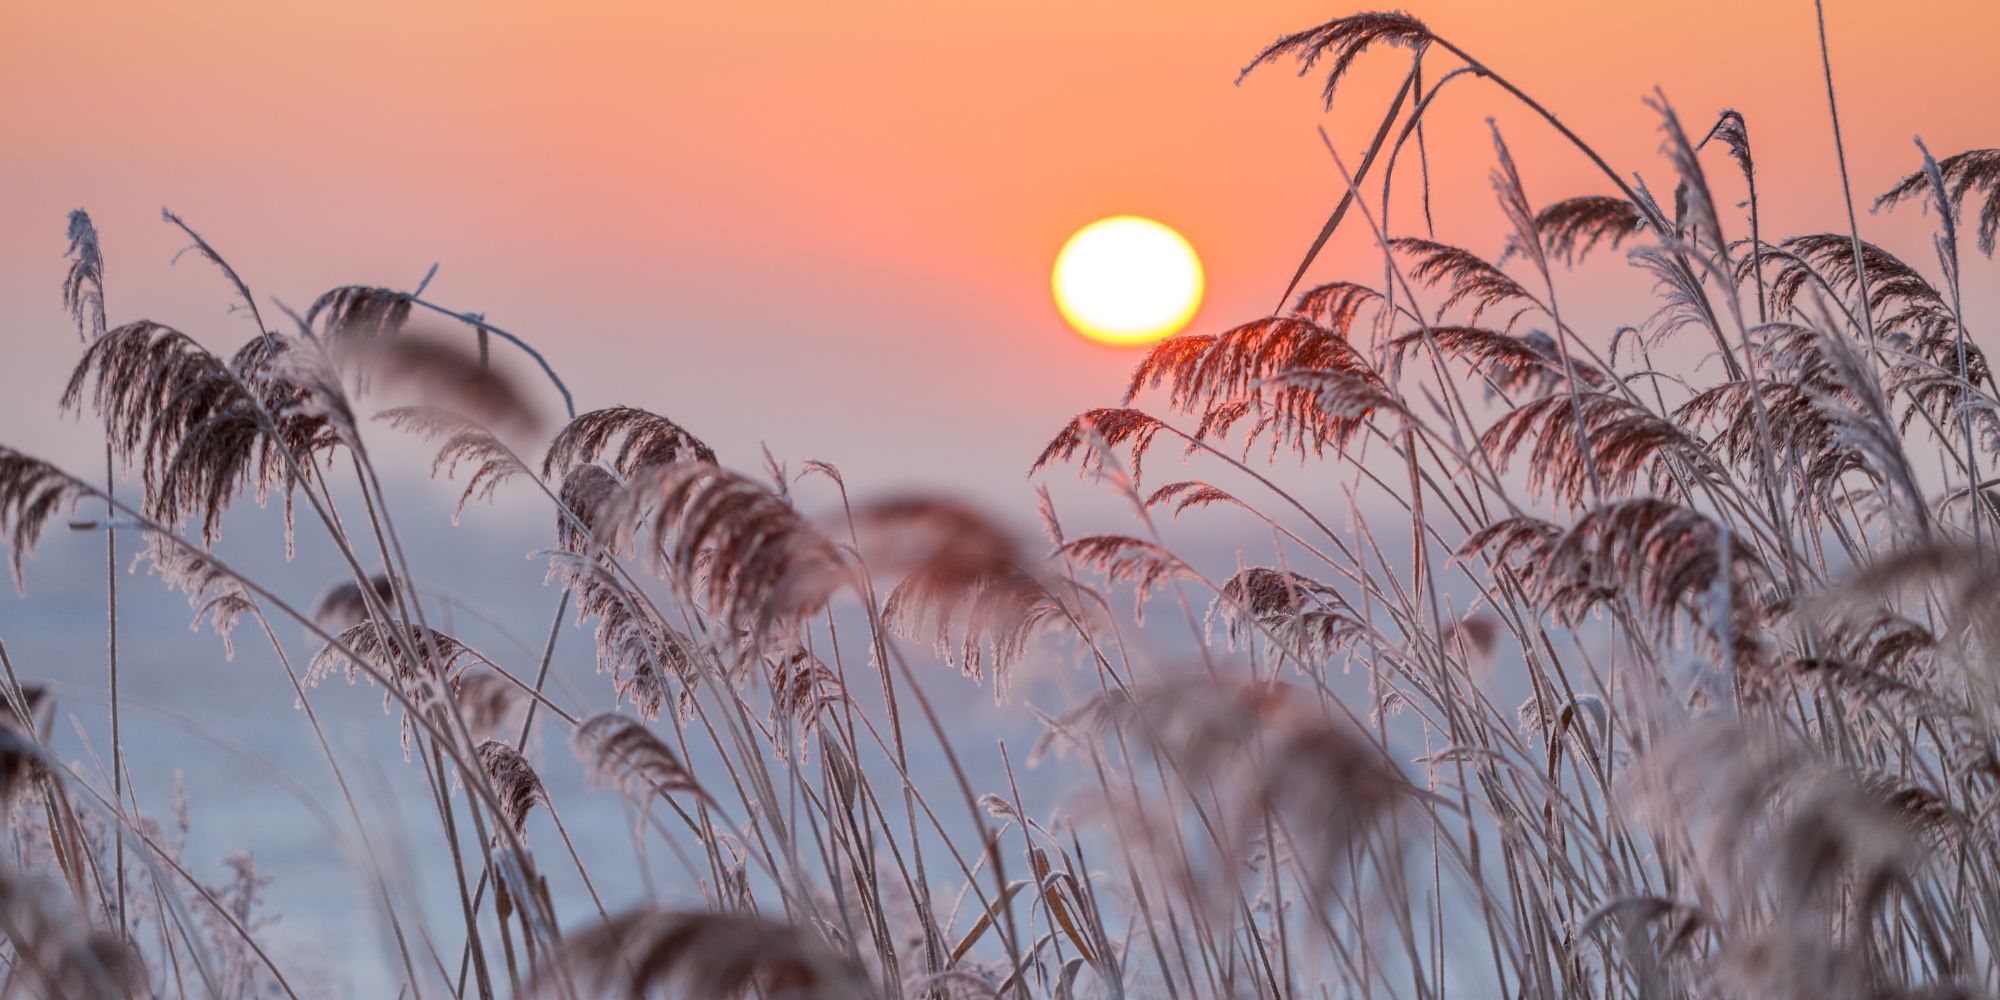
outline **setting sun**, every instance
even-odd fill
[[[1204,277],[1200,260],[1191,244],[1175,230],[1156,221],[1138,216],[1116,216],[1093,222],[1073,234],[1056,257],[1052,280],[1055,301],[1070,325],[1089,338],[1111,345],[1135,345],[1149,343],[1177,333],[1191,318],[1203,299]]]

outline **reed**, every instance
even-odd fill
[[[245,305],[254,330],[234,353],[145,318],[106,325],[97,230],[73,215],[64,297],[85,339],[62,406],[96,414],[140,496],[0,446],[0,511],[19,585],[35,542],[72,507],[102,505],[101,528],[140,532],[144,561],[231,653],[252,633],[268,644],[299,697],[301,729],[339,782],[349,844],[407,995],[782,997],[1967,997],[2000,995],[2000,527],[2000,392],[1964,303],[2000,234],[2000,149],[1935,157],[1920,143],[1877,211],[1919,206],[1935,228],[1935,261],[1908,261],[1863,238],[1840,145],[1845,225],[1766,240],[1748,119],[1731,109],[1692,133],[1661,94],[1649,103],[1667,171],[1649,184],[1615,168],[1544,105],[1415,17],[1376,12],[1282,36],[1244,71],[1290,60],[1332,99],[1385,46],[1410,65],[1356,169],[1327,142],[1347,188],[1272,315],[1156,344],[1116,400],[1058,427],[1030,475],[1076,472],[1130,508],[1128,529],[1071,535],[1043,489],[1043,544],[1023,540],[973,505],[928,494],[859,495],[832,464],[719,455],[680,419],[621,404],[576,413],[568,387],[525,338],[414,292],[351,285],[324,294],[302,315],[266,309],[214,246],[169,214]],[[63,761],[48,750],[49,695],[1,652],[0,795],[16,851],[0,862],[0,994],[298,996],[313,980],[280,959],[259,904],[268,873],[241,856],[215,886],[197,879],[123,767],[114,622],[109,772]],[[562,591],[546,643],[489,656],[453,634],[439,582],[414,577],[369,444],[394,433],[428,442],[462,509],[511,490],[548,504],[547,578]],[[1492,181],[1506,230],[1464,235],[1426,209],[1421,233],[1391,226],[1399,152],[1450,84],[1486,78],[1602,172],[1606,188],[1540,203],[1496,128]],[[435,823],[409,850],[451,874],[455,907],[399,893],[320,718],[346,699],[340,681],[378,686]],[[286,528],[325,536],[343,571],[310,601],[244,576],[212,547],[243,496],[282,499]],[[530,737],[537,717],[634,821],[631,858],[579,849],[563,819],[576,813]],[[1655,284],[1612,337],[1571,326],[1560,303],[1599,270],[1622,265]],[[932,698],[950,685],[990,685],[994,717],[1040,733],[1028,755],[973,739]],[[1297,292],[1324,243],[1342,233],[1380,248],[1380,285],[1340,277]],[[599,681],[580,696],[547,682],[563,626],[590,626]],[[1219,566],[1174,539],[1221,528],[1220,506],[1264,554]],[[491,338],[525,351],[552,384],[520,383],[489,358]],[[297,668],[277,634],[285,621],[320,650]],[[554,842],[566,874],[553,888],[535,851]],[[551,429],[535,402],[553,389],[567,417]],[[371,409],[413,389],[425,404]],[[643,902],[598,894],[642,885]]]

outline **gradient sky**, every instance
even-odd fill
[[[544,347],[586,407],[623,401],[678,418],[741,466],[757,466],[760,441],[783,457],[834,459],[862,484],[942,483],[1024,505],[1019,477],[1043,441],[1071,412],[1112,399],[1136,355],[1085,343],[1064,328],[1046,293],[1051,257],[1073,228],[1110,213],[1150,214],[1184,231],[1205,257],[1211,286],[1195,328],[1217,328],[1267,311],[1340,187],[1314,126],[1356,159],[1408,55],[1388,48],[1366,54],[1332,116],[1320,113],[1316,86],[1279,67],[1232,87],[1237,68],[1274,36],[1351,10],[1344,3],[1027,3],[425,4],[360,2],[327,8],[293,4],[9,4],[0,16],[0,233],[0,316],[9,349],[0,373],[0,424],[9,443],[87,464],[94,429],[47,419],[76,345],[58,305],[64,212],[87,205],[105,236],[112,322],[150,315],[225,347],[250,335],[217,277],[195,262],[167,265],[181,241],[157,217],[169,205],[230,256],[261,296],[301,308],[327,287],[354,281],[408,287],[441,261],[431,296],[524,334]],[[1697,130],[1730,104],[1748,115],[1772,230],[1841,225],[1811,3],[1702,0],[1670,4],[1425,0],[1412,11],[1554,108],[1623,171],[1644,170],[1664,191],[1655,120],[1639,102],[1659,84]],[[1987,0],[1887,5],[1835,0],[1827,5],[1857,197],[1872,197],[1914,164],[1910,135],[1920,129],[1940,154],[1995,142],[1990,44],[2000,29],[2000,5]],[[1499,116],[1538,203],[1606,186],[1488,84],[1473,81],[1442,100],[1430,136],[1441,238],[1497,249],[1485,116]],[[1321,272],[1380,275],[1366,230],[1350,227],[1324,259]]]

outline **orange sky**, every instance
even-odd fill
[[[264,296],[302,307],[324,288],[350,281],[410,286],[441,260],[434,298],[490,317],[542,344],[586,406],[632,402],[678,418],[745,467],[765,440],[782,456],[831,458],[861,484],[956,483],[977,493],[1011,489],[1044,439],[1074,410],[1111,400],[1136,355],[1086,344],[1064,328],[1046,293],[1051,256],[1074,227],[1110,213],[1149,214],[1182,229],[1206,258],[1210,298],[1195,327],[1218,327],[1266,311],[1340,188],[1313,128],[1325,122],[1347,156],[1357,156],[1408,54],[1371,50],[1333,116],[1319,113],[1316,85],[1270,70],[1232,87],[1235,71],[1269,38],[1353,9],[1338,3],[922,3],[545,4],[9,4],[1,15],[0,306],[10,363],[0,370],[0,422],[8,442],[84,463],[92,433],[45,419],[75,349],[58,304],[64,212],[87,205],[105,235],[112,321],[151,315],[225,346],[249,335],[214,276],[196,263],[166,264],[180,242],[157,218],[166,204],[203,231]],[[1639,101],[1659,83],[1697,129],[1727,104],[1748,115],[1771,229],[1841,224],[1810,2],[1408,2],[1412,12],[1540,97],[1625,171],[1642,170],[1665,190],[1654,123]],[[1920,130],[1940,154],[1997,142],[1991,40],[2000,36],[2000,2],[1828,3],[1857,195],[1870,197],[1914,165],[1910,136]],[[1605,186],[1489,85],[1473,83],[1444,98],[1431,135],[1441,238],[1497,249],[1485,116],[1498,115],[1538,203]],[[1321,270],[1380,274],[1363,229],[1345,231]]]

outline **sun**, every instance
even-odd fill
[[[1056,303],[1069,324],[1085,336],[1108,345],[1126,346],[1145,344],[1173,335],[1186,325],[1201,304],[1205,283],[1202,265],[1192,245],[1174,229],[1146,217],[1122,215],[1091,222],[1071,236],[1056,257],[1051,280]]]

